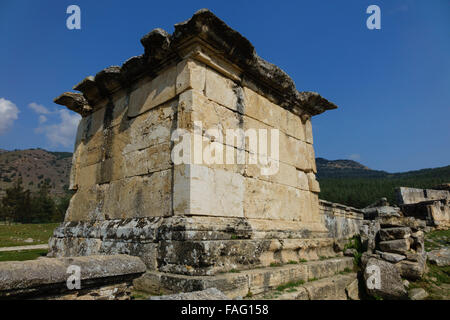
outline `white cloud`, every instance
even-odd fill
[[[58,113],[60,117],[60,122],[56,124],[51,125],[41,126],[35,130],[38,133],[43,133],[49,141],[52,147],[58,146],[69,147],[74,144],[78,125],[81,118],[81,116],[77,114],[69,112],[68,110],[59,110]]]
[[[349,155],[349,158],[352,160],[356,161],[361,160],[361,155],[359,154],[353,154]]]
[[[51,113],[45,106],[38,104],[34,102],[33,102],[28,105],[28,107],[29,107],[35,111],[36,113],[41,114],[49,114]]]
[[[46,120],[48,120],[46,116],[42,115],[40,115],[39,118],[39,123],[42,124],[46,122],[48,121]]]
[[[19,110],[16,105],[12,102],[3,98],[0,98],[0,134],[4,133],[5,132],[12,126],[14,121],[18,119]]]

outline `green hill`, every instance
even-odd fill
[[[395,189],[402,186],[406,187],[431,188],[442,183],[446,183],[450,181],[450,166],[431,169],[425,169],[400,173],[390,173],[383,171],[372,170],[354,161],[348,160],[340,160],[332,161],[321,158],[317,158],[318,175],[317,175],[321,188],[320,198],[329,201],[340,203],[359,208],[363,208],[376,201],[382,197],[386,197],[391,204],[396,204],[395,193]]]

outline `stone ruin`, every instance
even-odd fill
[[[441,228],[450,228],[450,184],[444,184],[431,189],[422,189],[402,187],[396,190],[397,192],[397,197],[402,211],[405,216],[415,217],[415,218],[426,221],[429,226]]]
[[[75,294],[64,292],[64,268],[71,263],[84,265],[83,279],[96,288],[77,294],[82,297],[102,296],[117,298],[116,294],[111,295],[111,285],[118,284],[122,297],[132,284],[136,289],[153,293],[186,292],[217,288],[232,298],[264,293],[291,281],[323,280],[305,283],[295,295],[295,299],[358,298],[358,284],[356,273],[348,273],[353,267],[353,257],[343,256],[344,245],[364,227],[364,211],[318,199],[320,188],[315,176],[316,169],[311,122],[311,117],[338,107],[315,92],[298,92],[291,78],[282,70],[259,57],[249,41],[207,10],[200,10],[190,19],[176,25],[172,35],[158,28],[141,39],[145,54],[130,59],[121,66],[109,67],[85,79],[73,88],[81,93],[66,92],[54,101],[82,115],[76,138],[69,189],[74,191],[64,222],[57,228],[49,242],[49,258],[32,261],[23,267],[0,262],[0,276],[3,280],[0,297],[32,296],[73,298]],[[265,140],[267,146],[252,143],[252,131],[273,133],[275,128],[278,135]],[[221,153],[244,161],[208,161]],[[25,282],[19,279],[27,270],[31,271]],[[53,269],[57,276],[45,271]]]
[[[69,188],[75,191],[63,223],[55,232],[50,242],[50,255],[54,257],[122,253],[138,256],[145,262],[148,270],[187,279],[191,276],[210,276],[236,269],[243,270],[304,259],[311,260],[334,255],[335,238],[330,236],[318,196],[320,189],[315,177],[316,170],[311,123],[311,117],[337,107],[316,93],[297,91],[291,78],[282,70],[259,57],[249,41],[207,10],[201,10],[187,21],[175,25],[175,32],[171,35],[160,29],[154,30],[141,39],[145,54],[127,60],[121,67],[113,66],[85,79],[74,87],[79,93],[67,92],[56,98],[56,102],[82,115],[77,134]],[[279,130],[279,159],[271,158],[273,150],[254,149],[247,134],[248,130]],[[197,161],[202,151],[218,148],[245,158],[243,163],[220,164]],[[187,146],[199,140],[202,150],[183,151],[184,163],[174,163],[173,156],[178,140],[173,133],[180,129],[191,134]],[[260,164],[250,164],[251,156],[262,156],[277,163],[278,170],[275,174],[263,175]],[[245,131],[245,136],[231,139],[227,135],[229,129]],[[211,132],[211,128],[225,137],[221,142]]]

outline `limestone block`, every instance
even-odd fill
[[[242,113],[243,112],[238,105],[238,98],[235,91],[236,85],[233,81],[223,76],[210,68],[206,68],[206,78],[205,93],[208,98],[214,101],[219,104],[228,108]]]
[[[277,128],[283,132],[297,139],[304,141],[305,139],[305,133],[301,119],[296,115],[273,103],[266,98],[250,89],[246,87],[243,88],[244,95],[245,115],[250,117],[272,127]]]
[[[291,137],[280,133],[280,161],[291,165],[303,171],[311,170],[311,155],[309,154],[308,145],[304,142]]]
[[[312,144],[306,144],[307,153],[305,153],[309,156],[308,169],[312,169],[312,172],[317,173],[317,169],[316,165],[315,154],[314,148]]]
[[[387,252],[402,254],[409,250],[410,248],[410,243],[408,239],[398,239],[400,240],[381,241],[379,244],[381,250]]]
[[[189,89],[193,89],[201,92],[205,89],[206,73],[206,66],[198,61],[190,59],[180,61],[177,66],[176,90],[176,94],[179,94]]]
[[[313,192],[309,192],[309,197],[311,208],[310,206],[311,214],[311,221],[314,222],[319,222],[321,221],[321,217],[319,205],[319,198],[318,194]]]
[[[173,104],[168,104],[166,106],[153,110],[138,117],[134,120],[126,130],[121,130],[121,128],[117,127],[113,140],[113,145],[114,153],[121,153],[123,154],[147,148],[162,143],[169,143],[171,140],[171,134],[173,123],[173,118],[174,114],[172,108]]]
[[[309,192],[287,186],[251,178],[245,178],[245,185],[244,208],[245,217],[249,218],[260,219],[285,220],[298,221],[303,219],[311,212],[310,205]]]
[[[101,164],[97,163],[95,164],[83,167],[79,169],[78,174],[76,178],[76,185],[80,188],[87,188],[93,186],[98,183],[97,181],[100,169],[100,165]]]
[[[85,128],[86,133],[85,138],[88,139],[92,136],[97,134],[103,131],[104,127],[104,121],[106,108],[102,107],[90,115],[86,117],[86,121]]]
[[[297,139],[302,141],[306,141],[305,135],[305,131],[304,126],[300,117],[293,113],[287,110],[282,110],[286,113],[287,119],[286,129],[281,128],[285,133]]]
[[[169,169],[172,165],[171,160],[171,154],[170,143],[163,143],[148,148],[143,150],[132,152],[124,155],[124,177],[131,177],[136,175],[140,175]]]
[[[166,170],[143,176],[138,176],[115,181],[110,184],[105,196],[103,211],[108,217],[108,219],[120,219],[140,217],[144,217],[167,216],[171,214],[171,203],[172,199],[171,192],[172,178],[171,170]]]
[[[85,140],[81,149],[80,156],[80,167],[90,166],[97,163],[101,161],[103,157],[103,151],[104,137],[103,132],[97,132],[96,134],[91,136]]]
[[[81,141],[78,143],[76,143],[72,157],[72,162],[69,179],[69,190],[76,190],[78,187],[78,181],[77,181],[79,173],[80,162],[80,158],[82,149],[84,145]]]
[[[176,96],[176,87],[175,89],[177,74],[177,67],[175,66],[165,70],[155,78],[149,81],[139,83],[136,89],[131,93],[128,111],[128,117],[135,117],[163,103],[172,99]]]
[[[224,170],[214,169],[199,165],[181,165],[175,166],[174,187],[174,213],[180,215],[188,214],[193,215],[221,216],[228,217],[243,217],[244,178],[239,174]]]
[[[190,90],[180,94],[179,103],[178,128],[187,130],[192,133],[194,130],[194,122],[198,122],[196,127],[199,134],[201,129],[204,135],[207,136],[207,130],[217,130],[223,135],[223,143],[226,143],[226,130],[228,129],[235,130],[241,128],[240,124],[242,121],[242,116],[208,99],[200,93],[193,90]]]
[[[171,156],[170,143],[161,143],[142,150],[138,150],[122,154],[118,153],[114,157],[106,159],[99,163],[100,167],[98,171],[97,183],[105,183],[125,178],[147,174],[168,169],[172,167]]]
[[[310,144],[313,144],[313,133],[312,128],[311,121],[312,120],[308,119],[304,122],[305,137],[305,141]]]
[[[274,127],[280,128],[283,122],[282,108],[274,104],[264,97],[260,95],[252,90],[244,86],[243,90],[245,110],[245,115],[248,116],[269,126]]]
[[[408,227],[395,227],[393,228],[384,228],[380,230],[380,237],[381,241],[385,241],[399,239],[409,238],[411,235],[411,229]]]
[[[310,190],[309,181],[308,177],[305,172],[302,171],[297,169],[297,185],[296,187],[303,190],[308,191]]]
[[[129,94],[126,93],[122,91],[113,96],[114,106],[114,107],[112,111],[112,117],[110,125],[112,127],[116,126],[121,124],[124,119],[127,115],[129,101],[130,97]]]
[[[269,175],[265,175],[262,171],[262,164],[252,164],[246,163],[245,168],[245,176],[266,181],[293,187],[298,187],[298,183],[297,170],[296,168],[290,165],[280,162],[278,164],[278,171],[274,174]]]
[[[319,183],[316,179],[316,177],[314,173],[311,172],[307,174],[308,182],[309,186],[309,190],[313,192],[318,193],[320,192],[320,187]]]
[[[85,188],[79,188],[72,198],[69,205],[68,209],[66,213],[65,221],[99,220],[104,220],[104,215],[102,212],[103,203],[104,203],[105,192],[108,187],[107,185],[95,185]]]

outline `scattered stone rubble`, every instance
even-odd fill
[[[372,274],[373,266],[380,268],[382,277],[381,280],[381,288],[370,288],[366,286],[367,292],[371,296],[389,299],[406,299],[408,295],[405,284],[402,279],[406,279],[414,281],[420,279],[426,270],[426,266],[427,254],[425,250],[424,239],[424,230],[427,230],[427,221],[418,219],[412,217],[404,216],[403,207],[399,208],[390,206],[386,199],[383,198],[375,204],[363,210],[366,218],[370,218],[373,220],[365,220],[360,230],[360,235],[363,246],[364,252],[361,259],[364,272],[364,279],[367,280]],[[414,294],[414,299],[424,296],[422,294]]]
[[[418,219],[425,220],[429,226],[440,228],[450,228],[450,189],[449,184],[444,184],[436,187],[439,190],[429,189],[419,189],[402,187],[396,190],[398,202],[400,205],[402,213],[406,216],[414,217]]]

